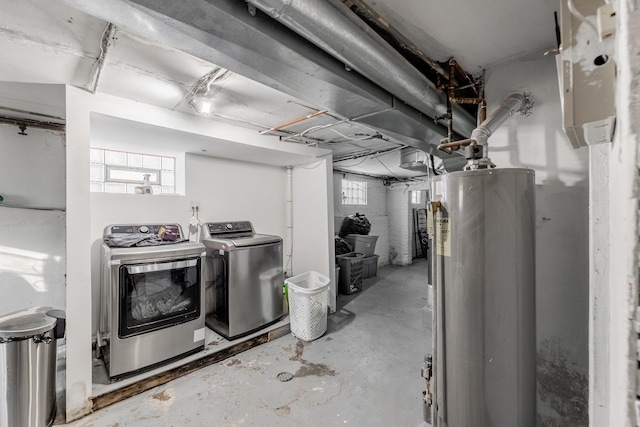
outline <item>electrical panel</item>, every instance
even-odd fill
[[[575,3],[579,8],[573,5],[572,0],[561,0],[560,34],[561,42],[559,53],[556,57],[559,77],[559,85],[564,129],[574,148],[603,143],[608,143],[612,141],[616,118],[615,101],[615,78],[616,70],[613,58],[615,23],[615,11],[602,0],[583,0]]]

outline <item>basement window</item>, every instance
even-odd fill
[[[342,181],[342,205],[367,205],[367,183],[363,181],[356,181],[344,179]]]
[[[415,205],[421,204],[421,191],[411,191],[411,203]]]
[[[90,191],[100,193],[135,194],[135,188],[143,184],[145,174],[149,174],[149,180],[153,190],[153,194],[176,194],[176,176],[175,171],[176,161],[174,157],[120,151],[97,148],[90,148]]]

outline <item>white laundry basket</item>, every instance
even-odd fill
[[[310,271],[299,275],[294,276],[285,280],[288,289],[289,305],[290,326],[292,334],[303,341],[311,341],[317,339],[325,333],[327,328],[327,312],[329,288],[330,279],[323,275],[314,271]]]

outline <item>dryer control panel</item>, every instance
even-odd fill
[[[179,224],[126,224],[124,225],[114,225],[108,226],[105,230],[104,235],[120,233],[129,234],[135,234],[139,233],[144,234],[153,234],[158,235],[161,229],[168,230],[176,234],[178,239],[182,237],[182,230]]]

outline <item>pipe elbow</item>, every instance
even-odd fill
[[[519,111],[526,105],[527,99],[523,94],[516,93],[511,95],[505,99],[504,104],[505,106],[510,112],[512,114]]]
[[[488,142],[487,141],[489,137],[490,137],[492,133],[490,129],[482,125],[481,125],[472,131],[470,138],[471,139],[475,140],[478,145],[486,146]]]

